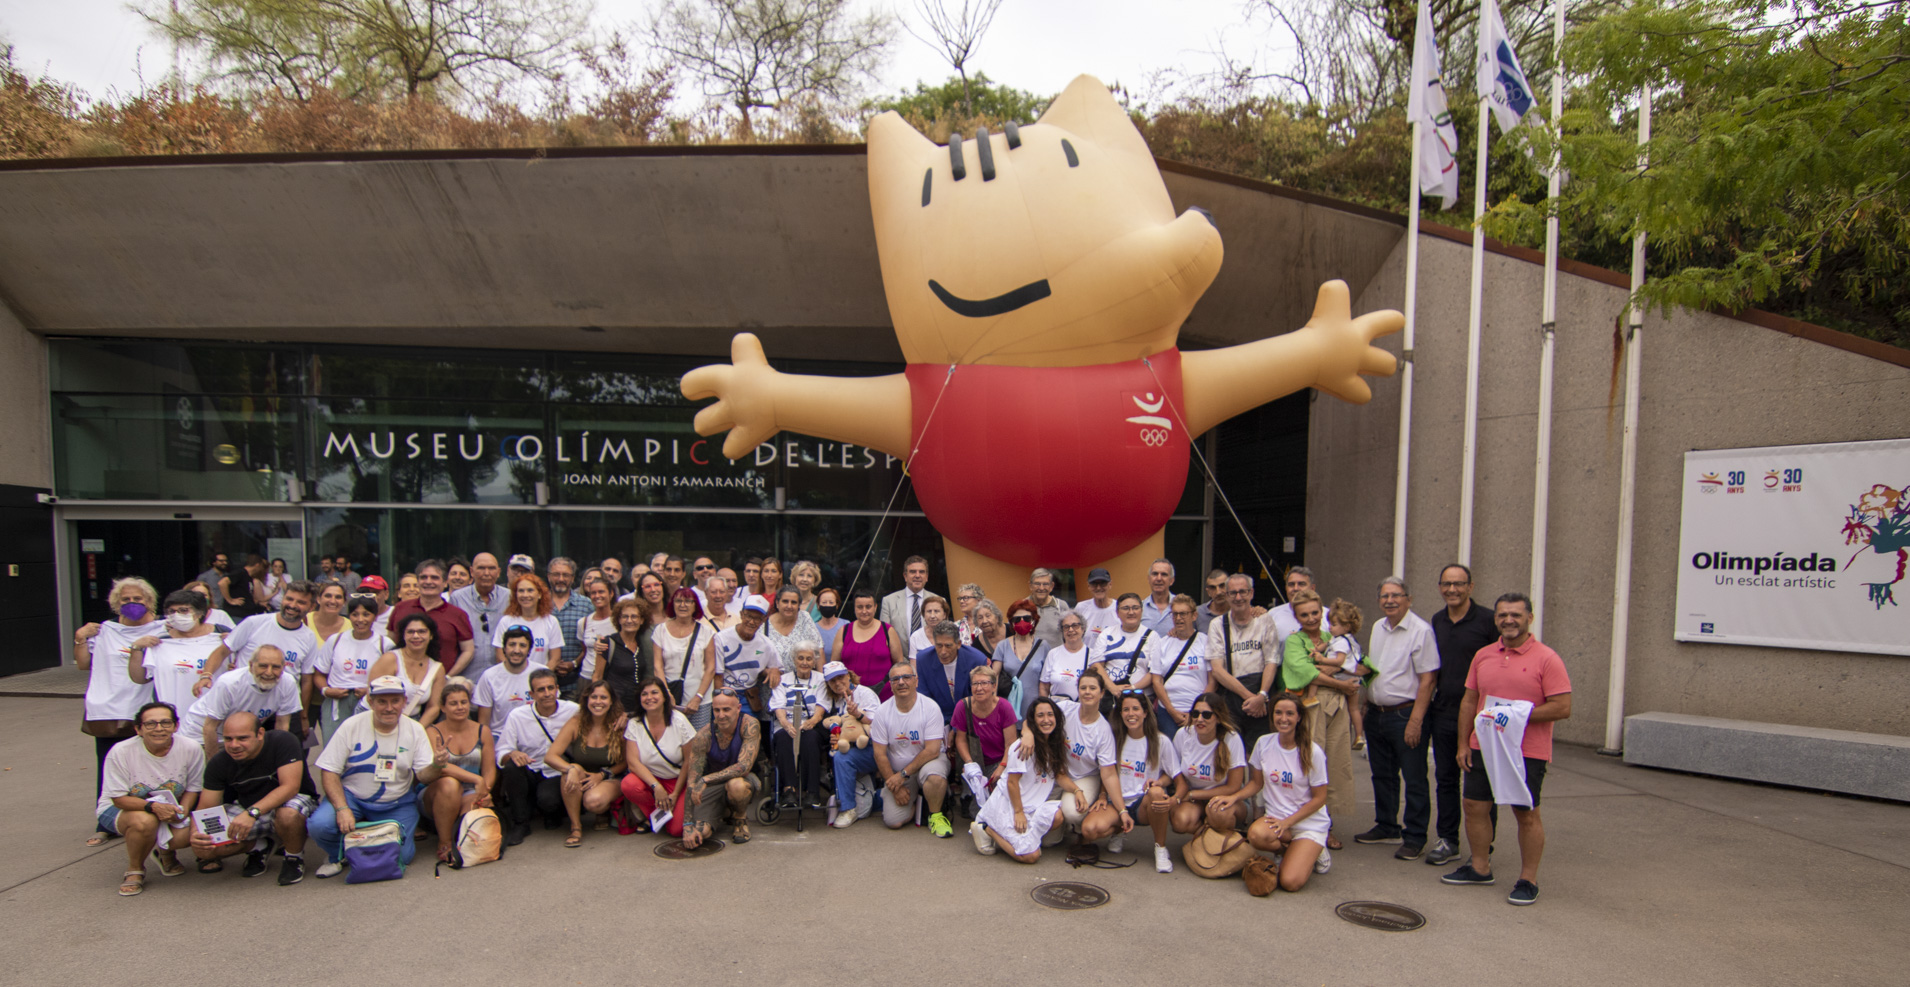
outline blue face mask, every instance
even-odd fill
[[[134,621],[142,620],[148,614],[148,609],[144,604],[136,602],[130,602],[121,605],[118,611],[120,617]]]

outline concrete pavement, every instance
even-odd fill
[[[150,974],[207,982],[325,983],[395,977],[529,983],[858,983],[901,978],[924,984],[1211,982],[1358,984],[1501,982],[1548,984],[1901,984],[1910,965],[1908,807],[1651,771],[1562,745],[1543,794],[1549,840],[1537,906],[1516,909],[1504,901],[1518,860],[1510,839],[1501,841],[1497,887],[1441,886],[1438,867],[1391,860],[1392,847],[1357,847],[1349,837],[1372,822],[1365,761],[1356,766],[1363,816],[1336,828],[1349,845],[1303,892],[1251,899],[1240,882],[1154,874],[1146,855],[1130,870],[1071,870],[1056,853],[1032,867],[977,855],[964,834],[947,841],[865,820],[846,831],[757,826],[753,841],[704,860],[673,862],[654,857],[655,837],[589,832],[581,850],[562,849],[560,833],[538,832],[498,863],[433,879],[430,840],[403,881],[358,887],[309,877],[295,888],[225,873],[164,878],[152,867],[147,892],[130,900],[113,893],[125,859],[119,842],[89,851],[93,751],[73,699],[0,697],[0,798],[8,808],[11,852],[0,856],[0,964],[11,984],[82,984]],[[1333,907],[1354,898],[1397,902],[1425,913],[1427,927],[1411,934],[1374,932],[1337,919]],[[1055,912],[1032,903],[1029,890],[1050,880],[1083,880],[1108,888],[1114,900],[1093,911]],[[259,948],[266,936],[285,944],[281,956]]]

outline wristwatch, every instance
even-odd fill
[[[261,814],[260,810],[256,806],[247,809],[246,811],[249,816],[256,820],[256,819],[260,818]]]

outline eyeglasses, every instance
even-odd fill
[[[967,594],[958,595],[958,600],[966,602],[977,602],[982,598],[978,596]]]
[[[1194,710],[1189,713],[1190,718],[1195,719],[1212,719],[1216,717],[1215,711],[1209,710]]]
[[[712,564],[701,564],[693,567],[694,571],[714,570],[716,567]]]
[[[913,674],[898,675],[890,676],[888,680],[893,683],[896,682],[911,681],[916,680],[917,676]]]
[[[1399,593],[1384,593],[1379,596],[1380,601],[1399,600],[1403,600],[1407,598],[1405,594]]]
[[[1442,581],[1437,584],[1440,589],[1459,589],[1471,584],[1468,582],[1458,582]]]
[[[170,728],[176,726],[177,722],[175,719],[163,719],[165,720],[147,721],[143,721],[138,725],[142,728]]]
[[[1175,619],[1186,618],[1191,619],[1196,616],[1195,611],[1179,610],[1173,610],[1172,615]]]

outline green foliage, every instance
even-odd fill
[[[966,115],[1001,121],[1012,120],[1022,123],[1032,122],[1045,110],[1052,99],[1004,85],[992,83],[985,73],[977,72],[968,80],[971,106],[964,106],[964,82],[959,76],[952,76],[942,84],[934,86],[918,81],[914,89],[895,96],[876,100],[865,105],[866,116],[893,110],[908,118],[930,120]]]
[[[1910,154],[1910,0],[1701,0],[1694,2],[1646,0],[1596,20],[1569,35],[1566,62],[1582,75],[1565,123],[1564,158],[1572,178],[1557,208],[1578,241],[1609,252],[1641,229],[1648,234],[1651,277],[1644,294],[1653,304],[1732,309],[1756,305],[1798,312],[1899,345],[1910,341]],[[1655,94],[1648,169],[1637,172],[1636,93],[1640,85],[1651,85]]]

